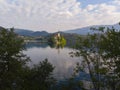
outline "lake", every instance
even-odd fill
[[[41,61],[42,61],[47,58],[50,63],[54,66],[55,66],[55,68],[53,74],[56,79],[60,80],[71,77],[72,73],[73,75],[73,70],[77,62],[80,62],[81,59],[79,58],[73,57],[75,58],[70,57],[69,53],[73,51],[73,49],[68,47],[61,48],[51,47],[46,43],[40,43],[34,42],[36,43],[27,43],[26,46],[27,50],[23,52],[32,59],[32,64],[37,64]]]

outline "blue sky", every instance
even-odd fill
[[[6,27],[9,28],[11,27],[28,29],[36,31],[39,30],[37,31],[45,30],[49,32],[62,31],[66,30],[79,28],[92,25],[110,24],[114,24],[120,21],[120,0],[0,0],[0,26]]]
[[[93,4],[97,4],[109,2],[114,0],[77,0],[80,2],[84,4],[84,5]]]

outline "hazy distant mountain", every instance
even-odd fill
[[[47,36],[49,33],[45,31],[35,31],[23,29],[15,29],[15,33],[20,34],[18,35],[29,36]]]
[[[3,29],[4,29],[4,28],[0,26],[0,30]]]
[[[33,32],[32,35],[35,36],[41,36],[39,35],[43,36],[47,36],[49,33],[45,31],[35,31],[37,32]]]
[[[91,28],[107,27],[106,28],[108,27],[111,28],[114,27],[115,29],[120,30],[120,23],[114,24],[114,25],[93,25],[93,26],[88,26],[88,27],[78,28],[79,29],[67,30],[67,31],[64,31],[64,33],[69,33],[69,36],[70,34],[80,34],[80,35],[87,35],[89,33],[90,34],[98,33],[99,31],[91,30]],[[27,30],[27,29],[15,29],[15,33],[19,34],[19,35],[23,35],[23,36],[33,36],[36,37],[36,36],[47,36],[51,34],[45,31],[32,31],[32,30]],[[0,29],[2,29],[3,27],[0,26]],[[67,35],[68,35],[68,34]]]
[[[81,28],[70,30],[65,31],[65,33],[73,33],[83,35],[87,35],[88,33],[91,34],[98,33],[100,31],[91,30],[91,27],[99,29],[97,28],[102,27],[108,28],[106,27],[112,28],[113,27],[118,30],[120,30],[120,25],[119,24],[115,24],[113,25],[95,25]]]

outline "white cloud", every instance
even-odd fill
[[[113,0],[111,3],[115,4],[120,5],[120,0]]]
[[[85,26],[96,24],[112,24],[117,22],[120,21],[120,10],[119,4],[120,6],[120,2],[119,0],[115,0],[111,2],[99,4],[93,4],[95,5],[90,4],[85,7],[86,8],[81,8],[82,3],[81,3],[76,0],[28,0],[0,0],[0,24],[1,26],[10,27],[24,28],[36,30],[46,30],[50,32],[54,32],[54,31],[71,29],[75,28],[79,28]]]

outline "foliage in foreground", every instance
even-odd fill
[[[71,53],[72,56],[78,57],[82,57],[83,59],[83,60],[79,67],[76,68],[76,71],[79,73],[81,71],[85,72],[87,75],[87,72],[90,76],[90,79],[92,80],[88,81],[92,83],[92,84],[91,88],[95,90],[116,90],[120,89],[119,85],[120,83],[120,49],[120,31],[116,30],[113,28],[111,29],[109,28],[108,27],[106,32],[100,28],[101,33],[99,34],[89,35],[89,34],[85,37],[80,37],[76,46],[77,51]],[[106,28],[101,28],[104,29]]]
[[[92,84],[92,86],[90,86],[90,89],[97,90],[119,90],[120,78],[120,31],[116,31],[113,27],[112,29],[107,28],[107,32],[103,32],[105,30],[100,30],[103,31],[99,34],[89,35],[85,37],[84,38],[80,37],[76,46],[76,52],[71,54],[77,57],[81,57],[82,55],[83,60],[81,64],[80,65],[78,64],[75,70],[77,72],[81,71],[89,74],[91,79],[90,81]],[[52,77],[52,73],[54,68],[47,60],[43,61],[36,65],[35,65],[31,68],[26,65],[30,62],[30,59],[25,55],[21,52],[25,49],[23,45],[23,40],[16,35],[13,31],[13,29],[9,29],[11,30],[9,31],[3,28],[0,31],[0,90],[47,90],[51,88],[54,84],[54,78]],[[64,85],[64,81],[58,89],[57,87],[53,90],[59,89],[57,90],[79,90],[80,87],[82,90],[86,89],[85,85],[83,85],[82,81],[74,82],[74,79],[69,79],[67,83],[65,84]]]
[[[22,51],[25,49],[23,44],[23,40],[17,35],[15,34],[13,29],[8,30],[3,28],[1,28],[0,31],[0,90],[34,90],[48,90],[54,82],[54,80],[52,76],[52,74],[54,67],[46,60],[41,62],[37,65],[35,65],[31,68],[27,66],[29,65],[26,64],[30,63],[30,59],[25,55],[24,55]]]

